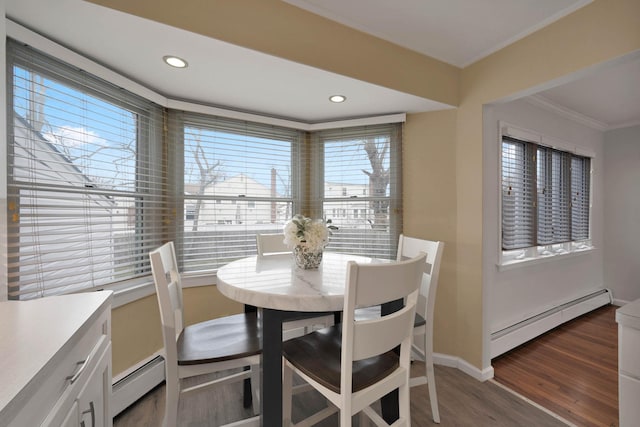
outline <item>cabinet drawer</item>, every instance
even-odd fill
[[[97,365],[104,357],[105,352],[110,356],[110,341],[107,336],[102,336],[91,351],[91,353],[85,356],[81,365],[77,365],[74,374],[66,377],[68,384],[62,395],[41,425],[41,427],[56,427],[60,425],[68,407],[73,404],[81,390],[91,378],[92,373],[95,369]]]
[[[619,375],[619,415],[620,427],[634,427],[638,425],[638,420],[640,420],[640,406],[638,403],[638,399],[640,395],[640,380],[623,375]]]
[[[620,326],[619,330],[619,372],[640,379],[640,330],[628,327]]]

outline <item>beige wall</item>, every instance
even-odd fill
[[[456,249],[456,171],[451,166],[455,161],[456,110],[408,115],[403,136],[403,232],[410,236],[445,242],[436,304],[434,334],[434,348],[439,352],[447,354],[456,354],[457,333],[456,328],[457,321],[456,304],[457,299],[455,259]]]
[[[112,355],[113,363],[112,372],[114,377],[143,360],[162,348],[162,337],[158,307],[155,295],[150,296],[122,306],[112,310]]]
[[[457,312],[458,350],[457,355],[475,366],[485,368],[489,366],[488,351],[483,352],[483,334],[485,330],[482,308],[483,295],[482,270],[482,134],[482,105],[520,93],[526,93],[537,87],[542,87],[552,80],[566,78],[569,74],[585,68],[640,49],[640,2],[636,0],[596,0],[588,6],[463,70],[461,74],[461,100],[458,110],[456,153],[455,166],[457,170]]]
[[[484,341],[482,239],[482,104],[518,94],[529,93],[553,80],[565,78],[573,72],[640,49],[640,0],[597,0],[567,17],[461,71],[456,68],[347,28],[292,7],[278,0],[209,1],[158,2],[154,0],[92,0],[98,3],[250,48],[459,107],[453,111],[409,115],[405,126],[404,149],[404,221],[406,234],[445,240],[446,244],[436,310],[435,351],[459,357],[480,369],[489,365],[483,346]],[[159,345],[159,326],[151,326],[156,315],[146,299],[114,310],[114,374],[123,369],[134,357]],[[210,313],[224,310],[226,306],[215,293],[198,309]],[[215,301],[218,309],[210,309],[207,301]],[[381,63],[393,66],[380,67]]]
[[[156,295],[152,295],[112,310],[112,341],[113,373],[114,377],[160,350],[163,346],[159,312]],[[242,305],[221,295],[215,286],[187,288],[183,290],[183,299],[185,311],[184,321],[187,325],[217,317],[238,313],[243,310]]]

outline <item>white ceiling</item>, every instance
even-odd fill
[[[378,0],[283,0],[289,3],[332,20],[462,68],[516,41],[591,2],[592,0]]]
[[[606,65],[597,71],[554,88],[540,92],[537,96],[555,105],[563,108],[593,122],[593,127],[604,130],[627,127],[640,124],[640,52],[625,60],[616,61]]]
[[[167,97],[301,121],[309,123],[403,112],[409,113],[445,109],[447,105],[278,58],[78,0],[6,0],[6,13],[9,18],[117,71]],[[425,0],[284,0],[291,4],[457,66],[465,66],[588,4],[590,0]],[[608,128],[640,120],[640,99],[639,68],[637,60],[635,65],[623,64],[618,68],[546,91],[542,95],[545,101],[577,112]],[[189,68],[182,70],[173,69],[163,64],[161,58],[168,53],[180,56],[189,61]],[[346,95],[349,99],[343,104],[330,104],[327,97],[337,93]]]

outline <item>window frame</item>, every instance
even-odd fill
[[[369,250],[361,254],[371,256],[392,259],[396,258],[398,239],[402,229],[402,125],[391,123],[387,124],[345,129],[329,129],[311,134],[311,142],[313,152],[311,170],[311,199],[310,210],[314,217],[323,217],[325,203],[351,202],[355,200],[359,203],[380,201],[388,203],[389,228],[387,241],[374,253]],[[350,196],[346,195],[341,185],[339,193],[343,196],[329,197],[325,196],[325,143],[338,139],[358,138],[358,133],[365,135],[379,134],[389,138],[390,144],[388,153],[389,157],[390,178],[388,186],[388,196],[378,197],[372,195],[366,190],[364,195]],[[353,211],[353,207],[348,205],[330,208],[332,212],[337,210],[339,215],[346,216]],[[332,250],[340,251],[339,247]],[[340,234],[340,228],[335,234]],[[360,219],[365,217],[360,214]],[[327,220],[333,218],[323,218]],[[340,223],[335,223],[338,227]]]
[[[593,180],[594,163],[596,156],[593,152],[579,148],[565,141],[543,135],[531,130],[518,127],[505,122],[499,122],[498,143],[500,147],[498,151],[498,231],[497,248],[499,256],[497,265],[499,272],[522,266],[575,256],[595,249],[592,244]],[[571,225],[569,229],[570,239],[566,241],[537,245],[537,223],[535,228],[534,239],[534,245],[523,248],[504,250],[503,245],[503,165],[502,145],[505,137],[515,139],[527,144],[532,144],[538,147],[567,153],[570,155],[589,159],[589,181],[588,185],[589,191],[588,213],[589,217],[588,224],[588,238],[571,240]],[[535,198],[536,203],[535,212],[536,224],[538,220],[537,194]],[[571,191],[571,181],[567,186]],[[536,167],[536,181],[538,176]],[[571,216],[571,208],[568,215]]]
[[[160,242],[157,230],[161,215],[160,209],[155,208],[162,196],[161,184],[151,177],[160,175],[162,144],[160,128],[156,123],[163,123],[160,106],[147,99],[129,91],[122,91],[120,87],[95,75],[87,73],[47,53],[7,38],[7,114],[11,119],[7,127],[7,151],[8,159],[6,168],[7,194],[18,210],[21,206],[21,192],[43,193],[37,198],[41,201],[47,191],[53,198],[68,195],[90,199],[131,199],[135,210],[133,217],[133,235],[130,239],[132,246],[127,257],[134,256],[125,265],[127,273],[124,277],[118,277],[118,251],[111,250],[108,255],[111,263],[115,262],[110,279],[103,283],[101,274],[108,274],[104,268],[94,269],[96,265],[105,264],[98,258],[106,256],[106,252],[87,256],[87,264],[91,266],[85,273],[90,279],[68,285],[55,284],[55,278],[60,269],[43,271],[41,265],[34,267],[32,275],[42,276],[46,273],[51,283],[47,286],[32,287],[33,291],[29,291],[29,282],[24,280],[16,268],[8,277],[8,299],[30,299],[44,296],[87,291],[106,288],[136,286],[150,276],[150,266],[147,253]],[[133,187],[121,189],[90,185],[76,186],[51,183],[15,179],[21,167],[14,161],[16,129],[14,122],[15,69],[23,69],[26,73],[41,76],[54,86],[58,85],[73,94],[78,93],[132,114],[136,125],[135,138],[134,168],[131,176]],[[10,243],[7,248],[7,258],[20,260],[24,246]],[[19,219],[13,224],[7,217],[7,231],[17,237],[24,224],[20,224],[20,215],[16,209]],[[25,121],[24,129],[44,144],[45,138]],[[77,167],[60,152],[59,156],[65,157],[65,161],[90,183],[90,176]],[[64,103],[67,112],[74,109],[85,101]],[[37,174],[39,170],[37,166],[28,166],[27,172]],[[143,209],[150,221],[143,222],[139,220]],[[55,258],[48,260],[49,264],[56,264],[67,260]],[[34,255],[40,253],[40,245],[34,243]],[[117,222],[110,223],[106,221],[100,225],[113,227]],[[64,205],[57,208],[52,204],[51,210],[62,209]],[[63,237],[70,236],[68,229]],[[129,212],[129,208],[121,207],[124,211]],[[33,234],[35,240],[41,234]],[[91,167],[86,173],[95,171]]]
[[[175,241],[178,262],[185,275],[215,275],[218,266],[211,262],[211,268],[191,270],[185,258],[187,250],[187,240],[183,209],[186,210],[187,202],[191,201],[195,203],[199,200],[213,205],[215,210],[223,209],[226,204],[245,207],[247,211],[256,210],[255,205],[272,202],[290,204],[292,216],[300,206],[303,186],[299,178],[301,166],[295,167],[300,164],[303,135],[299,130],[217,116],[216,115],[174,110],[169,110],[170,145],[174,148],[169,155],[168,162],[169,180],[173,182],[171,195],[173,211],[182,213],[176,215],[173,230],[169,230],[170,240]],[[283,135],[283,140],[289,139],[291,143],[289,165],[290,171],[290,195],[283,197],[267,197],[242,194],[237,195],[219,194],[187,195],[184,188],[185,166],[185,128],[192,127],[224,132],[230,132],[229,128],[240,128],[243,123],[252,128],[252,133],[259,135],[260,130],[265,129],[262,137]],[[254,239],[249,238],[255,233],[240,224],[229,224],[228,219],[218,218],[216,225],[235,225],[248,246],[240,250],[244,256],[255,254]],[[282,227],[278,224],[270,226],[265,224],[263,228],[255,232],[279,232]],[[229,258],[224,262],[230,262],[234,258]],[[244,228],[246,230],[244,234],[240,231]],[[243,134],[238,132],[238,136]]]

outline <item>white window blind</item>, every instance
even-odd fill
[[[301,189],[297,171],[301,168],[300,159],[300,144],[302,133],[296,130],[218,117],[176,112],[172,123],[177,131],[174,137],[178,151],[174,155],[176,166],[178,184],[182,189],[182,201],[176,210],[186,213],[178,218],[179,224],[178,229],[182,230],[178,252],[185,271],[193,271],[214,269],[233,260],[256,253],[255,237],[257,233],[281,232],[286,221],[292,217],[299,200]]]
[[[328,250],[386,258],[395,258],[398,236],[401,229],[401,124],[382,125],[339,129],[322,131],[312,135],[316,171],[313,175],[312,194],[317,194],[310,199],[311,211],[317,216],[331,221],[339,229],[333,232]]]
[[[538,224],[537,245],[547,245],[565,242],[570,240],[570,228],[571,224],[570,211],[570,176],[571,154],[545,147],[538,146],[537,151],[537,160]]]
[[[590,185],[590,158],[582,156],[506,136],[502,138],[502,250],[521,249],[536,246],[543,246],[589,239]]]
[[[573,156],[571,160],[571,240],[578,241],[589,239],[590,235],[589,230],[590,195],[591,159],[586,157]]]
[[[8,230],[9,296],[13,299],[24,299],[97,287],[150,274],[147,252],[159,244],[162,202],[160,129],[162,121],[162,110],[151,103],[25,46],[9,41],[7,50],[8,76],[8,99],[13,117],[8,127]]]
[[[532,145],[510,138],[504,137],[502,144],[502,245],[504,250],[514,249],[533,246],[535,242],[536,228],[536,211],[535,207],[536,187],[535,149]]]

